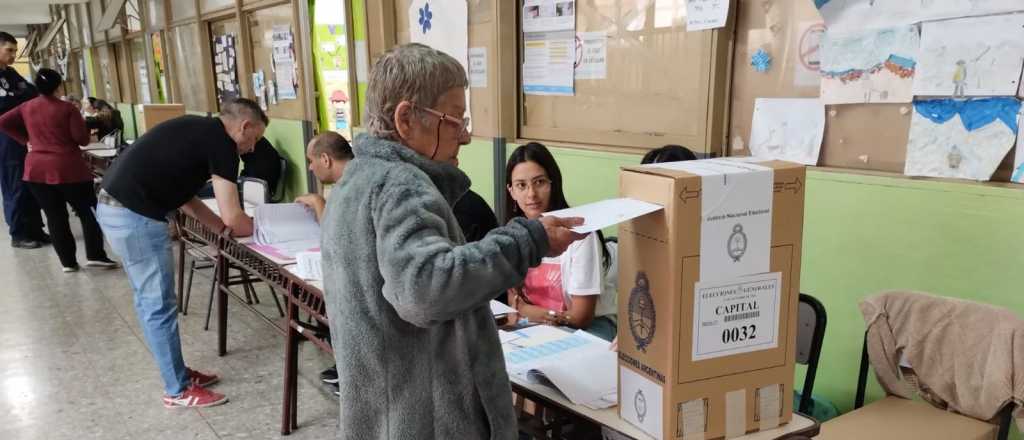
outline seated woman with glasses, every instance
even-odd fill
[[[528,270],[524,285],[509,290],[509,304],[517,309],[521,315],[532,321],[581,329],[607,340],[612,340],[617,330],[617,293],[614,286],[606,286],[605,282],[608,271],[617,271],[601,232],[597,231],[574,243],[563,253],[556,257],[543,259],[540,266]],[[552,155],[543,144],[529,143],[518,148],[513,152],[507,164],[506,171],[508,212],[506,222],[517,217],[532,219],[540,218],[542,213],[569,207],[564,195],[560,170]]]

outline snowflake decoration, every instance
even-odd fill
[[[431,29],[431,22],[433,14],[429,7],[429,3],[426,3],[423,8],[419,8],[419,24],[421,27],[424,34]]]
[[[763,49],[759,49],[751,56],[751,60],[750,62],[755,71],[762,73],[767,72],[771,66],[772,59],[770,55]]]

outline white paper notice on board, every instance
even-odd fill
[[[522,66],[523,88],[524,94],[539,95],[550,95],[573,96],[574,89],[575,35],[572,31],[544,32],[524,34],[524,60]]]
[[[582,217],[585,221],[584,225],[571,228],[578,233],[588,233],[596,231],[663,209],[661,205],[628,198],[617,198],[551,212],[542,214],[546,216],[552,216],[564,218],[569,217]]]
[[[825,127],[825,107],[818,98],[756,98],[749,146],[752,154],[761,158],[792,161],[806,165],[817,165]]]
[[[576,34],[576,53],[575,80],[589,80],[606,79],[607,75],[607,43],[608,39],[607,32],[602,31],[598,32],[585,32]]]
[[[469,64],[469,76],[471,88],[487,88],[487,51],[486,47],[475,47],[468,50]]]
[[[727,20],[729,9],[729,0],[687,0],[687,31],[696,31],[724,27]]]
[[[699,361],[778,347],[778,335],[781,283],[781,273],[775,272],[713,282],[702,281],[695,284],[692,356],[692,361]]]
[[[523,33],[538,32],[544,32],[566,30],[575,31],[575,0],[524,0],[523,5],[523,24],[522,29]]]
[[[662,409],[663,393],[661,386],[648,378],[620,364],[620,394],[619,398],[620,404],[619,412],[622,418],[657,439],[661,440],[663,431]]]

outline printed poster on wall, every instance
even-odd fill
[[[589,80],[606,79],[607,75],[607,49],[608,39],[607,32],[603,31],[596,32],[585,32],[577,33],[576,37],[575,58],[575,80]]]
[[[294,49],[294,41],[290,26],[286,25],[277,25],[272,27],[272,53],[273,67],[277,89],[277,98],[284,100],[292,100],[297,99],[297,88],[298,88],[296,59]]]
[[[575,68],[577,63],[577,45],[574,0],[527,0],[523,2],[522,21],[524,53],[522,68],[523,94],[570,96],[574,95]]]
[[[697,31],[724,27],[727,22],[730,0],[687,0],[687,31]]]
[[[322,125],[341,134],[347,139],[351,139],[350,79],[349,74],[350,64],[345,9],[346,2],[316,2],[314,11],[313,46],[318,68],[318,89],[322,91],[319,95]]]
[[[525,0],[523,4],[523,32],[527,33],[569,30],[575,31],[575,0]]]

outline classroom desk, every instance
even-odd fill
[[[116,149],[110,147],[105,144],[99,143],[94,143],[81,148],[83,153],[83,157],[89,165],[94,176],[98,177],[102,177],[110,165],[117,155]]]
[[[322,282],[305,280],[294,272],[295,264],[262,253],[248,246],[250,238],[236,239],[217,235],[190,216],[179,214],[181,229],[193,239],[215,247],[221,264],[215,278],[218,284],[217,294],[218,354],[226,355],[227,299],[230,295],[262,317],[285,335],[285,359],[282,404],[281,435],[289,435],[297,426],[297,407],[298,349],[300,338],[305,338],[325,353],[334,354],[324,329],[328,327]],[[561,392],[543,385],[529,383],[515,376],[510,375],[512,389],[517,393],[550,407],[558,408],[600,425],[605,426],[638,440],[648,440],[652,438],[619,417],[616,408],[595,410],[569,402]],[[285,293],[286,315],[284,322],[269,318],[257,312],[226,285],[228,263],[264,281],[274,289]],[[794,413],[793,421],[776,429],[754,433],[741,437],[745,440],[761,440],[780,439],[799,434],[810,436],[817,435],[820,425],[809,417]],[[184,242],[180,242],[179,271],[183,273]],[[217,213],[214,200],[204,201]],[[302,314],[309,316],[312,324],[301,319]],[[179,290],[182,284],[179,275]]]
[[[532,384],[525,380],[510,374],[510,378],[514,392],[550,408],[555,408],[564,412],[568,412],[594,423],[614,430],[628,437],[638,440],[652,440],[655,439],[619,417],[618,412],[618,407],[596,410],[580,405],[573,404],[559,391],[547,386],[539,384]],[[815,419],[794,412],[792,421],[775,429],[751,433],[737,438],[743,440],[770,440],[783,439],[797,435],[812,437],[820,432],[820,425]]]

